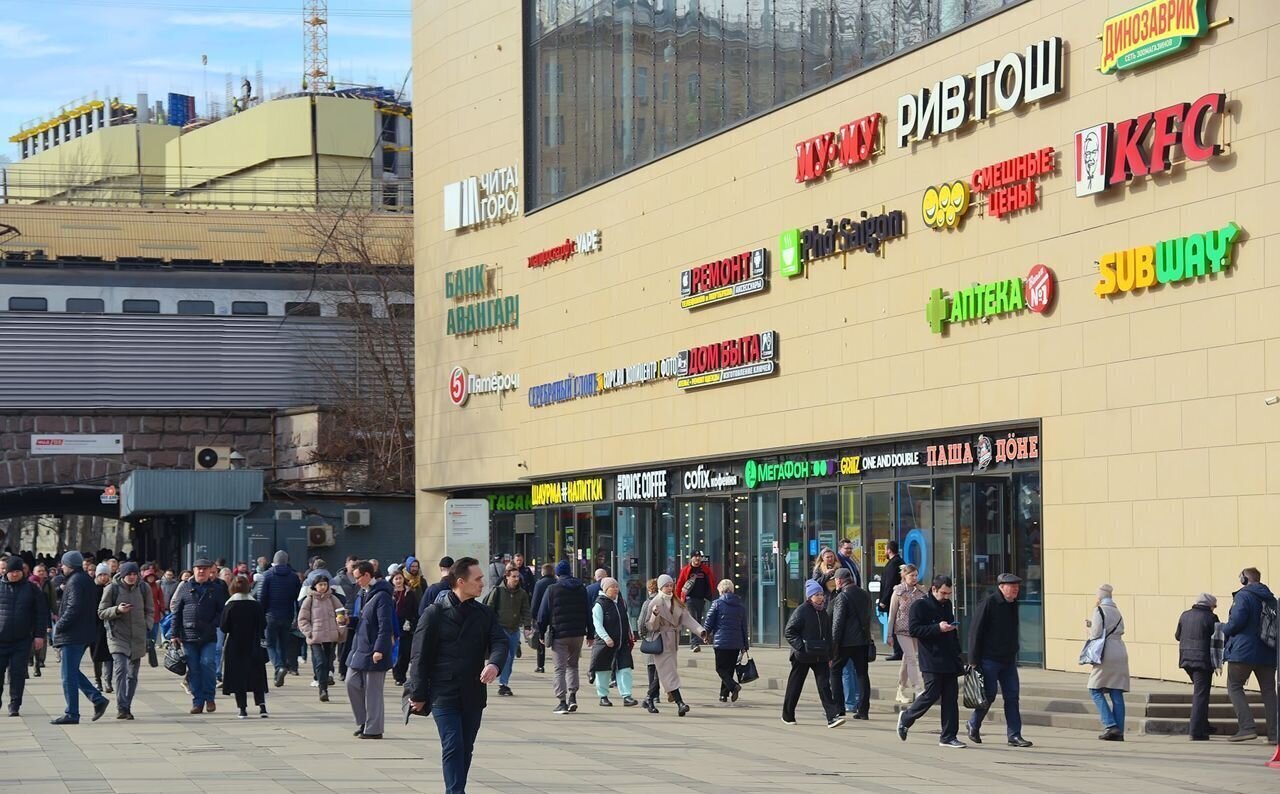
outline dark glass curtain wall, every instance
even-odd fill
[[[1023,0],[527,0],[525,5],[529,47],[526,60],[526,90],[528,207],[536,208],[674,150],[855,73],[997,9]]]

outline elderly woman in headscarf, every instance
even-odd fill
[[[601,581],[601,590],[592,607],[592,620],[595,632],[589,671],[595,674],[594,680],[601,707],[609,707],[613,705],[608,696],[610,671],[623,699],[623,706],[636,706],[639,702],[632,697],[633,666],[632,649],[634,639],[625,602],[620,598],[620,587],[618,581],[610,576]]]
[[[658,592],[649,605],[647,614],[640,615],[650,630],[649,638],[661,642],[662,650],[650,656],[656,669],[659,684],[672,696],[678,708],[678,716],[683,717],[690,711],[690,706],[684,702],[681,694],[677,660],[679,631],[682,626],[707,641],[707,633],[693,617],[686,606],[674,597],[675,581],[668,575],[664,574],[658,578]],[[646,708],[652,713],[657,713],[653,703],[656,693],[651,685]]]
[[[1124,741],[1125,721],[1125,705],[1123,693],[1131,687],[1127,649],[1122,638],[1125,630],[1123,618],[1113,599],[1113,587],[1107,583],[1098,587],[1096,608],[1086,623],[1088,640],[1104,638],[1102,663],[1093,665],[1088,681],[1088,688],[1100,715],[1103,731],[1098,738],[1105,741]]]

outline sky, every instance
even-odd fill
[[[7,140],[32,120],[44,120],[83,99],[117,97],[132,105],[140,91],[148,93],[151,105],[171,91],[196,96],[197,112],[204,113],[206,92],[219,102],[226,94],[226,74],[232,73],[237,95],[243,73],[256,85],[255,72],[261,67],[268,97],[277,90],[300,91],[304,52],[302,0],[0,0],[0,154],[18,160],[17,146]],[[339,83],[376,84],[400,91],[410,67],[410,0],[329,0],[329,69]],[[208,55],[208,67],[202,67],[202,55]]]

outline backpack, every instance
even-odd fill
[[[1274,649],[1280,641],[1280,618],[1275,604],[1262,603],[1260,617],[1260,636],[1263,643]]]

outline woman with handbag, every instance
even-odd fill
[[[229,598],[221,616],[220,627],[225,637],[222,691],[224,695],[235,697],[239,719],[247,719],[247,696],[251,691],[262,718],[268,718],[266,703],[267,683],[266,667],[267,655],[263,642],[265,619],[261,606],[250,596],[251,584],[245,576],[234,576],[231,581]]]
[[[614,704],[608,699],[609,677],[611,671],[626,708],[639,704],[632,696],[633,667],[632,650],[634,639],[625,603],[620,596],[620,586],[616,579],[607,576],[601,583],[601,590],[592,608],[592,619],[595,631],[595,641],[593,645],[589,671],[595,674],[594,680],[601,707],[610,707]]]
[[[333,682],[335,650],[346,638],[347,628],[338,621],[338,610],[342,605],[332,590],[329,576],[322,574],[311,576],[312,584],[309,592],[303,600],[298,611],[297,624],[305,639],[306,644],[311,647],[311,658],[315,680],[319,689],[319,701],[329,702],[328,688]]]
[[[1098,738],[1105,741],[1124,741],[1125,707],[1123,693],[1129,689],[1130,679],[1127,649],[1123,640],[1124,628],[1123,618],[1113,599],[1113,587],[1107,583],[1098,587],[1096,608],[1086,625],[1088,632],[1084,657],[1088,654],[1092,669],[1088,682],[1089,691],[1099,711],[1103,729]]]
[[[915,692],[922,688],[916,640],[909,633],[909,613],[912,604],[926,596],[926,591],[919,586],[919,570],[914,564],[903,564],[901,568],[902,581],[894,589],[890,603],[888,624],[902,651],[896,702],[901,705],[908,705],[914,701]]]
[[[690,711],[690,706],[684,702],[681,693],[677,659],[679,630],[683,626],[706,642],[707,634],[700,624],[692,617],[688,608],[674,597],[675,581],[666,573],[657,579],[658,592],[650,602],[647,613],[642,615],[648,625],[650,632],[641,647],[642,652],[649,654],[656,671],[658,683],[671,695],[678,707],[678,716],[683,717]],[[657,713],[652,701],[656,698],[656,686],[651,684],[646,708],[652,713]]]
[[[641,606],[636,623],[636,632],[640,645],[639,649],[645,656],[648,686],[646,692],[646,697],[641,704],[649,713],[659,713],[656,704],[660,691],[660,686],[655,665],[652,658],[644,649],[651,632],[648,627],[648,618],[651,613],[652,604],[658,593],[658,581],[655,577],[646,582],[647,595]]]
[[[727,578],[719,582],[717,589],[719,596],[712,604],[704,621],[704,631],[711,637],[715,658],[715,669],[721,680],[719,702],[737,701],[742,687],[735,679],[735,672],[739,656],[749,648],[746,612],[741,600],[736,596],[734,583]]]

